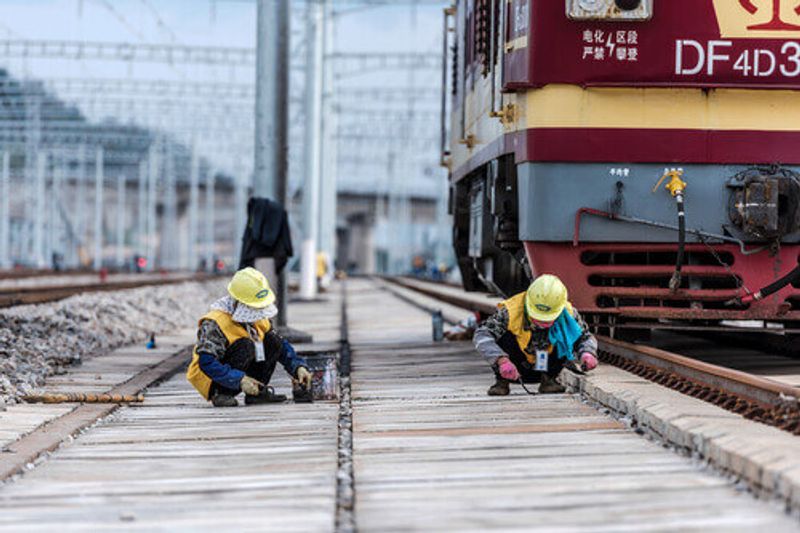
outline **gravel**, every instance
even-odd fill
[[[30,393],[44,385],[47,376],[65,373],[67,366],[76,364],[89,355],[102,354],[124,345],[143,342],[154,332],[159,333],[178,328],[192,327],[213,301],[224,294],[224,284],[221,280],[149,287],[104,293],[90,293],[74,296],[56,303],[12,307],[0,311],[0,405],[16,402],[19,396]]]

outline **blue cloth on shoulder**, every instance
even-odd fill
[[[574,345],[583,334],[583,330],[571,314],[566,308],[556,320],[549,330],[549,341],[555,348],[559,359],[566,359],[570,361],[575,359],[573,352]]]

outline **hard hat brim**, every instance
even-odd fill
[[[560,306],[549,313],[543,312],[531,307],[526,304],[526,310],[528,314],[529,319],[534,320],[542,322],[554,322],[561,315],[565,308],[566,304]]]

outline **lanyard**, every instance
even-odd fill
[[[261,362],[265,361],[265,353],[263,343],[259,339],[257,331],[253,326],[249,324],[245,324],[245,327],[249,335],[251,340],[254,344],[255,352],[255,359],[257,362]]]

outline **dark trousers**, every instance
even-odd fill
[[[500,347],[506,354],[518,370],[524,383],[540,383],[542,372],[535,370],[535,363],[529,363],[525,354],[520,348],[515,337],[512,333],[507,332],[497,342]],[[559,358],[554,350],[548,357],[548,369],[547,374],[554,378],[560,373],[564,366],[564,360]],[[499,370],[495,367],[495,374],[499,378]]]
[[[248,339],[240,339],[230,346],[223,357],[219,361],[232,367],[232,368],[243,371],[246,375],[255,379],[266,385],[269,383],[276,367],[279,356],[279,350],[270,350],[265,353],[265,361],[259,362],[255,360],[255,349],[252,342]],[[216,383],[212,383],[211,395],[220,394],[234,396],[238,394],[240,390],[231,389],[223,387]]]

